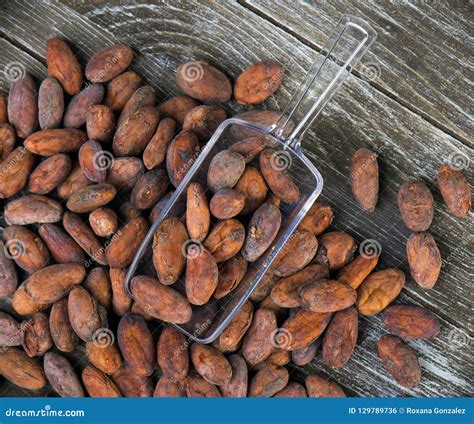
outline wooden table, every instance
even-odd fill
[[[303,369],[292,369],[292,378],[301,381],[308,372],[322,371],[341,384],[350,396],[465,396],[471,394],[473,332],[472,215],[464,219],[453,218],[442,201],[436,182],[438,168],[443,162],[461,166],[472,184],[472,84],[473,50],[469,40],[473,10],[467,2],[395,1],[358,2],[325,0],[317,1],[225,1],[101,2],[97,1],[33,2],[2,0],[0,4],[0,70],[12,62],[20,62],[40,81],[46,76],[45,45],[49,38],[59,35],[71,43],[83,65],[94,52],[112,43],[123,42],[133,47],[137,54],[132,68],[156,89],[162,99],[179,92],[173,77],[180,62],[197,59],[209,61],[233,77],[256,60],[273,59],[286,66],[283,86],[261,108],[282,110],[343,12],[365,18],[378,32],[377,42],[305,137],[304,148],[324,176],[325,186],[322,197],[335,209],[334,228],[348,231],[360,242],[366,239],[377,239],[383,247],[379,268],[397,267],[409,275],[404,246],[409,232],[404,226],[397,207],[396,194],[401,184],[413,178],[423,179],[432,190],[436,203],[434,222],[430,230],[436,239],[444,261],[440,279],[432,290],[422,290],[410,277],[397,302],[423,305],[435,313],[442,323],[441,335],[433,340],[407,342],[418,352],[423,372],[422,383],[412,391],[398,386],[383,367],[376,352],[377,339],[386,332],[378,317],[361,319],[358,347],[350,362],[340,370],[326,369],[319,357]],[[363,146],[378,151],[381,171],[381,193],[376,211],[370,215],[358,208],[351,194],[349,179],[350,158],[354,151]],[[233,102],[228,109],[229,115],[248,109]],[[0,75],[0,89],[8,91],[8,81]],[[9,388],[7,394],[27,395]]]

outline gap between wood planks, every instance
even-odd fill
[[[0,37],[20,50],[21,50],[30,56],[34,59],[41,63],[46,67],[47,66],[46,61],[45,59],[38,55],[33,51],[16,40],[7,35],[0,27]]]
[[[470,142],[456,132],[451,130],[422,110],[410,104],[380,85],[373,81],[368,81],[362,78],[359,70],[353,69],[351,73],[356,77],[366,82],[379,92],[426,121],[441,131],[462,143],[469,148],[473,147]],[[252,13],[265,20],[287,33],[308,47],[318,52],[322,52],[322,47],[315,43],[311,43],[303,37],[280,22],[267,14],[263,11],[247,3],[246,0],[237,0],[237,3]],[[17,40],[10,37],[0,28],[0,36],[16,47],[25,52],[46,66],[46,61],[40,56],[23,44]]]
[[[464,144],[466,147],[471,148],[472,144],[464,137],[453,131],[420,109],[412,105],[400,98],[395,94],[373,81],[368,81],[362,78],[360,72],[354,68],[351,73],[358,78],[365,81],[375,89],[392,100],[428,122],[438,129]],[[315,43],[312,43],[285,25],[267,14],[263,11],[257,8],[252,5],[248,4],[246,0],[236,0],[241,6],[285,32],[289,34],[308,47],[318,52],[322,52],[322,46]]]
[[[41,57],[43,56],[33,53],[29,47],[23,47],[21,40],[19,41],[10,40],[10,36],[2,37],[9,43],[16,48],[22,51],[25,51],[25,55],[26,54],[33,58],[44,66],[45,66],[45,60]],[[436,309],[437,315],[441,317],[456,327],[460,327],[457,321],[452,319],[452,317],[448,314],[444,313],[442,309]],[[420,302],[419,298],[411,293],[407,296],[416,302]],[[468,334],[472,334],[469,328],[465,330],[467,330]],[[1,29],[0,31],[0,37],[1,35]],[[423,305],[425,303],[422,301]],[[110,36],[113,37],[113,35]]]

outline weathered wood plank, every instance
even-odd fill
[[[95,7],[84,17],[60,5],[37,5],[35,10],[23,9],[23,4],[11,2],[0,19],[0,31],[40,57],[44,57],[44,44],[54,34],[73,41],[77,48],[82,48],[78,55],[83,64],[90,54],[105,45],[118,40],[131,44],[139,54],[134,68],[165,95],[177,91],[172,78],[178,63],[189,58],[203,58],[217,64],[232,76],[254,60],[270,57],[289,65],[284,86],[266,106],[270,108],[279,108],[284,105],[309,66],[314,51],[241,7],[229,8],[220,5],[185,4],[169,7],[146,4],[120,7]],[[334,207],[337,215],[335,227],[350,231],[359,241],[369,238],[376,238],[383,246],[381,267],[396,266],[407,272],[404,256],[404,242],[409,233],[404,229],[396,207],[396,192],[400,184],[409,178],[420,176],[433,185],[440,158],[448,158],[453,152],[466,156],[473,153],[455,139],[439,130],[357,78],[351,77],[348,83],[325,112],[313,131],[307,134],[305,145],[311,151],[310,155],[325,177],[325,197]],[[414,348],[423,354],[424,382],[411,393],[393,384],[377,359],[374,344],[382,330],[378,319],[364,319],[361,323],[361,343],[354,358],[342,371],[325,370],[354,395],[388,396],[406,394],[421,396],[462,396],[469,393],[469,375],[470,365],[469,346],[473,346],[466,330],[473,331],[470,309],[472,294],[469,270],[470,253],[465,241],[471,237],[465,221],[453,219],[438,201],[433,231],[445,258],[450,257],[437,286],[432,291],[422,291],[410,280],[400,300],[407,303],[417,299],[444,319],[441,336],[433,341],[413,343]],[[371,215],[359,211],[353,201],[348,183],[348,167],[351,153],[359,146],[381,148],[382,194],[377,211]],[[453,337],[467,341],[459,351],[453,351]],[[320,368],[317,359],[305,372]],[[0,56],[0,69],[7,65]],[[233,111],[243,110],[232,104]],[[439,202],[440,197],[436,189],[435,195]],[[25,59],[28,67],[31,59]]]
[[[396,266],[408,272],[405,257],[405,240],[410,235],[403,225],[396,204],[396,193],[401,184],[410,178],[422,178],[432,187],[437,199],[436,218],[431,230],[439,243],[443,257],[449,258],[437,287],[432,291],[421,290],[412,281],[406,286],[410,295],[425,304],[438,309],[442,315],[472,332],[474,328],[474,322],[469,310],[472,299],[469,271],[470,255],[468,245],[470,233],[466,233],[466,220],[454,219],[447,211],[435,186],[438,165],[454,157],[469,160],[472,150],[373,88],[366,82],[351,76],[348,82],[325,111],[312,131],[308,132],[304,144],[310,156],[321,170],[326,182],[324,197],[333,204],[339,216],[338,226],[358,236],[359,240],[376,238],[384,248],[382,266]],[[234,77],[251,62],[270,57],[285,64],[287,68],[283,87],[264,106],[273,109],[282,109],[303,78],[316,53],[287,34],[239,6],[228,8],[215,3],[177,3],[170,7],[143,2],[132,5],[89,5],[85,16],[140,52],[136,67],[154,75],[150,81],[167,93],[177,92],[173,79],[174,71],[180,62],[195,58],[203,59],[215,64]],[[359,210],[353,201],[348,180],[350,156],[361,145],[381,151],[382,190],[379,206],[374,214],[369,215]],[[94,49],[88,39],[83,50]],[[233,104],[233,111],[242,111],[242,107]]]
[[[385,0],[354,2],[350,1],[326,0],[293,1],[242,0],[245,5],[316,48],[321,48],[333,27],[343,14],[349,14],[366,19],[378,33],[377,40],[356,71],[362,78],[369,79],[372,85],[382,90],[425,118],[472,146],[472,134],[474,126],[472,118],[472,105],[470,93],[473,85],[472,58],[474,51],[472,47],[472,4],[464,1],[439,2],[413,1],[402,2]]]
[[[359,396],[370,397],[381,397],[414,396],[429,397],[433,396],[446,397],[471,396],[472,377],[470,371],[473,365],[472,354],[473,339],[467,333],[453,326],[447,322],[441,319],[441,332],[439,336],[431,340],[413,340],[407,342],[418,355],[422,371],[422,379],[420,385],[411,390],[398,385],[391,377],[381,362],[377,352],[377,342],[382,335],[388,334],[379,317],[360,317],[358,344],[352,357],[345,366],[337,370],[331,369],[324,365],[320,351],[313,362],[302,370],[296,368],[295,375],[299,380],[303,381],[304,373],[321,372],[329,376],[342,385],[348,394],[355,393]],[[403,294],[397,299],[396,303],[416,304]],[[367,381],[371,382],[368,386]]]
[[[12,79],[17,78],[27,72],[29,73],[38,80],[43,80],[47,75],[46,67],[42,63],[12,44],[8,41],[0,37],[0,50],[2,54],[0,72],[0,92],[8,93],[8,92]]]

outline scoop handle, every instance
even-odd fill
[[[369,48],[376,38],[376,32],[369,24],[359,18],[348,15],[344,15],[337,25],[335,32],[331,35],[325,44],[318,58],[312,66],[303,82],[278,121],[271,129],[271,134],[280,140],[284,140],[285,144],[298,148],[303,135],[352,70]],[[295,121],[295,116],[304,116],[292,130],[289,136],[285,138],[289,131],[287,129]]]

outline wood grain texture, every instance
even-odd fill
[[[408,389],[396,383],[383,365],[377,353],[377,343],[380,337],[389,333],[382,323],[380,317],[364,317],[359,314],[359,332],[357,345],[354,353],[348,363],[339,369],[335,370],[324,365],[320,351],[312,362],[304,368],[303,373],[320,372],[329,376],[343,386],[348,395],[370,397],[386,397],[411,396],[431,397],[470,396],[472,379],[469,370],[472,365],[472,352],[473,339],[465,332],[441,319],[441,334],[432,340],[405,340],[418,356],[422,371],[422,379],[419,385],[413,389]],[[403,293],[394,303],[399,304],[418,304]],[[302,370],[298,369],[294,371],[298,378],[302,374]]]
[[[377,357],[375,346],[378,336],[384,332],[377,317],[361,319],[360,342],[355,355],[346,367],[339,371],[326,370],[317,359],[303,370],[294,370],[294,378],[299,379],[312,370],[322,370],[341,383],[350,394],[365,396],[464,396],[469,394],[469,371],[472,366],[470,355],[474,325],[471,309],[473,299],[470,266],[472,262],[472,214],[465,220],[453,218],[447,210],[435,185],[438,165],[456,158],[471,158],[472,150],[461,141],[443,131],[359,77],[351,76],[311,130],[305,135],[304,146],[308,155],[325,177],[323,200],[328,201],[335,210],[334,228],[348,231],[360,242],[367,239],[375,239],[383,246],[379,270],[392,265],[409,274],[405,256],[405,242],[410,234],[404,227],[395,201],[399,185],[412,178],[423,178],[432,189],[436,202],[435,218],[431,230],[438,243],[445,262],[440,279],[433,290],[422,290],[410,278],[400,300],[404,303],[419,303],[429,308],[442,319],[442,333],[436,340],[411,343],[422,356],[423,382],[410,392],[395,384],[385,371]],[[23,3],[14,1],[3,4],[0,19],[0,31],[9,41],[1,40],[7,54],[0,56],[0,70],[13,60],[21,61],[38,78],[45,77],[44,54],[46,40],[56,35],[71,41],[83,66],[90,55],[105,46],[118,41],[131,45],[137,54],[132,68],[157,89],[161,99],[178,92],[173,78],[179,63],[193,59],[202,59],[216,65],[233,78],[243,69],[254,61],[271,58],[287,66],[283,86],[261,108],[282,110],[317,54],[314,49],[241,5],[234,3],[231,7],[215,2],[175,2],[171,5],[144,3],[107,5],[96,3],[38,3],[26,8]],[[367,147],[378,151],[382,176],[379,202],[374,214],[367,214],[358,208],[351,194],[349,179],[350,157],[358,147]],[[233,103],[226,109],[232,114],[248,109]],[[465,171],[472,183],[472,170],[468,166]],[[0,74],[3,89],[9,85]],[[19,47],[32,54],[21,53]],[[464,121],[463,127],[466,131],[468,123]]]
[[[1,65],[2,63],[0,74],[0,92],[7,94],[12,80],[13,79],[27,72],[32,75],[36,82],[39,82],[47,76],[46,67],[39,61],[27,53],[12,44],[7,40],[0,38],[0,51],[2,52]]]
[[[377,31],[377,40],[356,70],[356,74],[369,81],[371,85],[388,94],[426,119],[472,146],[472,134],[474,127],[470,92],[473,86],[472,59],[474,49],[468,40],[472,39],[472,5],[463,1],[439,2],[413,1],[401,2],[384,0],[359,2],[328,0],[290,1],[242,0],[247,7],[270,20],[313,47],[320,49],[333,28],[344,13],[362,17]]]

